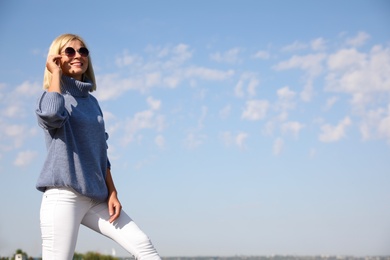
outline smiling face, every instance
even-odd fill
[[[88,67],[88,57],[83,57],[79,54],[77,50],[78,50],[82,47],[86,47],[78,40],[74,40],[69,42],[61,49],[61,56],[62,56],[60,64],[62,71],[63,74],[81,81],[83,75],[86,71]],[[72,57],[67,56],[64,52],[67,47],[72,47],[76,52],[74,56]]]

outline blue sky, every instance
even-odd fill
[[[0,164],[2,212],[0,216],[0,256],[10,255],[19,247],[32,256],[40,256],[39,208],[42,194],[34,189],[45,155],[43,134],[37,125],[34,113],[35,102],[40,93],[47,51],[52,40],[60,34],[69,32],[81,35],[88,44],[98,82],[98,89],[94,94],[100,101],[109,135],[109,152],[115,182],[124,208],[151,238],[162,256],[295,254],[390,255],[390,62],[390,1],[118,1],[114,2],[94,1],[1,1],[0,5]],[[126,255],[114,242],[81,227],[77,248],[77,252],[96,251],[107,254]]]

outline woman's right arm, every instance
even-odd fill
[[[49,55],[46,64],[47,69],[49,70],[52,75],[51,83],[50,84],[48,88],[48,92],[56,92],[61,93],[60,87],[61,85],[61,81],[62,71],[60,65],[60,63],[61,55]]]
[[[38,123],[42,128],[47,129],[52,129],[59,128],[63,125],[67,118],[67,113],[65,107],[65,102],[64,98],[61,94],[61,80],[62,72],[59,64],[61,56],[59,55],[49,55],[46,64],[46,68],[51,72],[52,78],[49,86],[47,90],[42,95],[39,99],[37,105],[36,112],[38,119]]]

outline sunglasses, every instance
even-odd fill
[[[88,57],[89,53],[89,50],[87,48],[83,47],[79,48],[81,49],[75,50],[75,49],[71,47],[67,47],[63,52],[64,52],[66,56],[70,57],[74,57],[76,54],[76,50],[80,55],[82,57]]]

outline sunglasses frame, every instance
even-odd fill
[[[89,51],[86,47],[82,47],[77,50],[76,50],[72,47],[67,47],[63,52],[66,56],[71,58],[75,56],[77,51],[79,53],[81,57],[87,58],[89,55]]]

